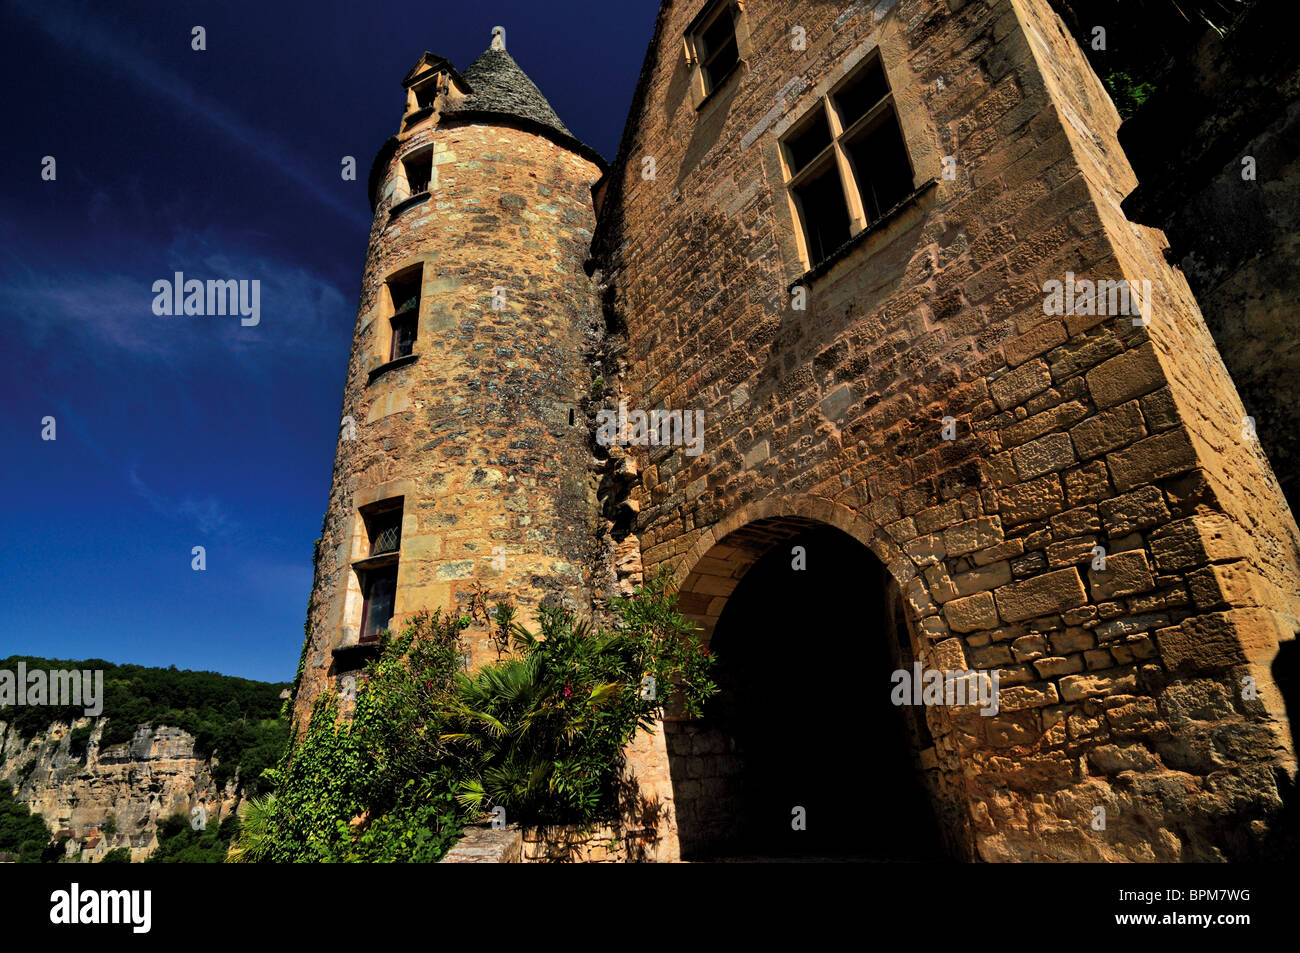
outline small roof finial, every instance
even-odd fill
[[[491,50],[498,50],[505,51],[506,47],[506,32],[504,27],[500,26],[495,26],[492,30],[492,39],[490,47]]]

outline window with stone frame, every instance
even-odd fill
[[[881,219],[914,191],[913,171],[889,85],[879,55],[872,54],[816,104],[780,141],[786,183],[799,221],[807,267],[814,267],[859,233]]]
[[[430,188],[432,175],[432,150],[426,149],[403,158],[402,163],[406,177],[408,189],[408,199],[428,192]]]
[[[717,0],[702,11],[686,32],[688,59],[699,67],[703,84],[703,91],[706,96],[718,88],[739,65],[740,55],[736,26],[737,8],[734,0]]]
[[[366,530],[367,555],[353,564],[361,589],[363,600],[359,638],[360,645],[377,642],[382,632],[389,628],[394,611],[401,538],[401,525],[403,513],[403,498],[383,501],[362,509],[360,514]]]
[[[386,283],[392,313],[390,318],[391,340],[388,359],[390,361],[413,354],[418,331],[419,304],[422,280],[422,266],[416,266],[390,278]]]

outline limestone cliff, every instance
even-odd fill
[[[159,819],[203,806],[208,824],[218,824],[239,806],[238,778],[220,787],[211,778],[215,759],[198,755],[193,735],[175,727],[140,725],[129,742],[101,749],[99,743],[108,719],[80,718],[72,723],[56,722],[26,741],[4,721],[0,721],[0,779],[13,785],[15,796],[41,815],[55,832],[71,831],[68,854],[83,861],[96,861],[114,847],[129,847],[132,862],[143,860],[157,847],[156,828]],[[85,751],[75,755],[70,751],[72,731],[93,726]],[[110,836],[100,833],[109,817],[116,821],[116,833]]]

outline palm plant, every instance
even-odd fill
[[[246,800],[239,809],[240,826],[237,836],[231,843],[226,859],[226,863],[258,863],[267,858],[273,846],[271,835],[273,821],[277,810],[277,802],[274,793]]]
[[[603,731],[610,710],[625,694],[617,675],[628,669],[627,647],[618,635],[595,631],[588,622],[575,620],[562,610],[543,610],[541,638],[518,626],[512,635],[518,655],[459,679],[445,716],[450,729],[441,738],[453,746],[458,763],[457,800],[470,810],[481,811],[492,805],[506,805],[521,816],[552,820],[589,811],[598,803],[612,780],[610,751],[616,732]]]

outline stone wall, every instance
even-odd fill
[[[612,825],[594,825],[590,827],[560,827],[526,828],[523,833],[523,863],[617,863],[642,862],[654,859],[653,832],[627,828],[624,824]]]
[[[1196,860],[1253,857],[1277,850],[1282,797],[1294,772],[1294,748],[1269,665],[1296,628],[1297,530],[1257,443],[1241,439],[1243,408],[1183,278],[1163,261],[1161,233],[1129,223],[1119,205],[1136,182],[1115,136],[1120,121],[1103,88],[1044,0],[744,3],[744,60],[737,74],[700,105],[692,97],[681,37],[703,2],[663,4],[619,158],[604,184],[596,244],[609,326],[625,329],[625,346],[606,367],[613,392],[633,406],[704,410],[705,453],[691,458],[674,446],[637,451],[639,480],[628,492],[647,570],[671,565],[703,623],[720,609],[704,582],[734,533],[757,520],[807,520],[839,527],[873,550],[904,592],[914,653],[929,669],[998,671],[1001,712],[990,719],[965,710],[928,707],[930,786],[959,853],[990,860]],[[806,276],[777,142],[863,56],[880,52],[915,172],[914,199],[820,273]],[[1151,323],[1116,315],[1045,314],[1045,283],[1067,276],[1152,283]],[[672,859],[676,814],[695,779],[670,776],[664,731],[633,744],[631,771],[667,811],[658,859]],[[807,288],[807,310],[795,310],[790,287]],[[807,49],[791,46],[791,26],[805,28]],[[1096,545],[1109,555],[1104,572],[1091,568]],[[942,176],[944,156],[956,158],[955,178]],[[643,158],[654,157],[657,177],[643,178]],[[956,423],[955,440],[943,440],[945,417]]]
[[[621,825],[593,825],[589,827],[560,826],[519,828],[516,824],[494,830],[488,822],[470,825],[460,841],[442,858],[441,863],[622,863],[648,860],[644,839],[639,832],[629,831]]]

